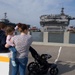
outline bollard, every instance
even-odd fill
[[[9,75],[9,60],[10,62],[8,55],[8,53],[0,53],[0,75]]]

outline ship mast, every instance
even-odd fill
[[[7,17],[7,13],[5,11],[4,15],[4,19],[8,18]]]
[[[61,11],[61,15],[64,15],[64,8],[62,6]]]

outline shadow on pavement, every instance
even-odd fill
[[[58,61],[57,63],[59,71],[58,75],[66,75],[64,74],[72,71],[75,70],[75,64],[69,63],[63,63],[62,61]],[[11,63],[10,66],[10,70],[9,75],[11,75]],[[26,70],[26,75],[28,75],[28,70]],[[51,75],[49,73],[45,75]],[[18,75],[19,75],[19,74],[18,73]],[[67,75],[68,75],[68,74],[67,73]]]
[[[62,61],[58,61],[57,65],[58,63],[59,75],[72,71],[75,70],[75,64],[69,63],[63,63]]]

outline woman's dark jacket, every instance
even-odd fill
[[[0,30],[0,52],[8,52],[8,48],[5,48],[6,40],[6,36],[4,31],[2,30]]]

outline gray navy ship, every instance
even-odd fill
[[[4,18],[2,19],[0,19],[0,23],[4,23],[6,25],[11,25],[15,27],[17,25],[14,23],[10,22],[7,18],[7,13],[4,13]]]
[[[40,18],[40,24],[42,27],[42,29],[40,30],[45,31],[65,31],[69,24],[70,24],[70,20],[75,20],[75,17],[72,17],[64,13],[64,8],[61,8],[61,13],[60,14],[56,14],[46,15],[41,15]]]

